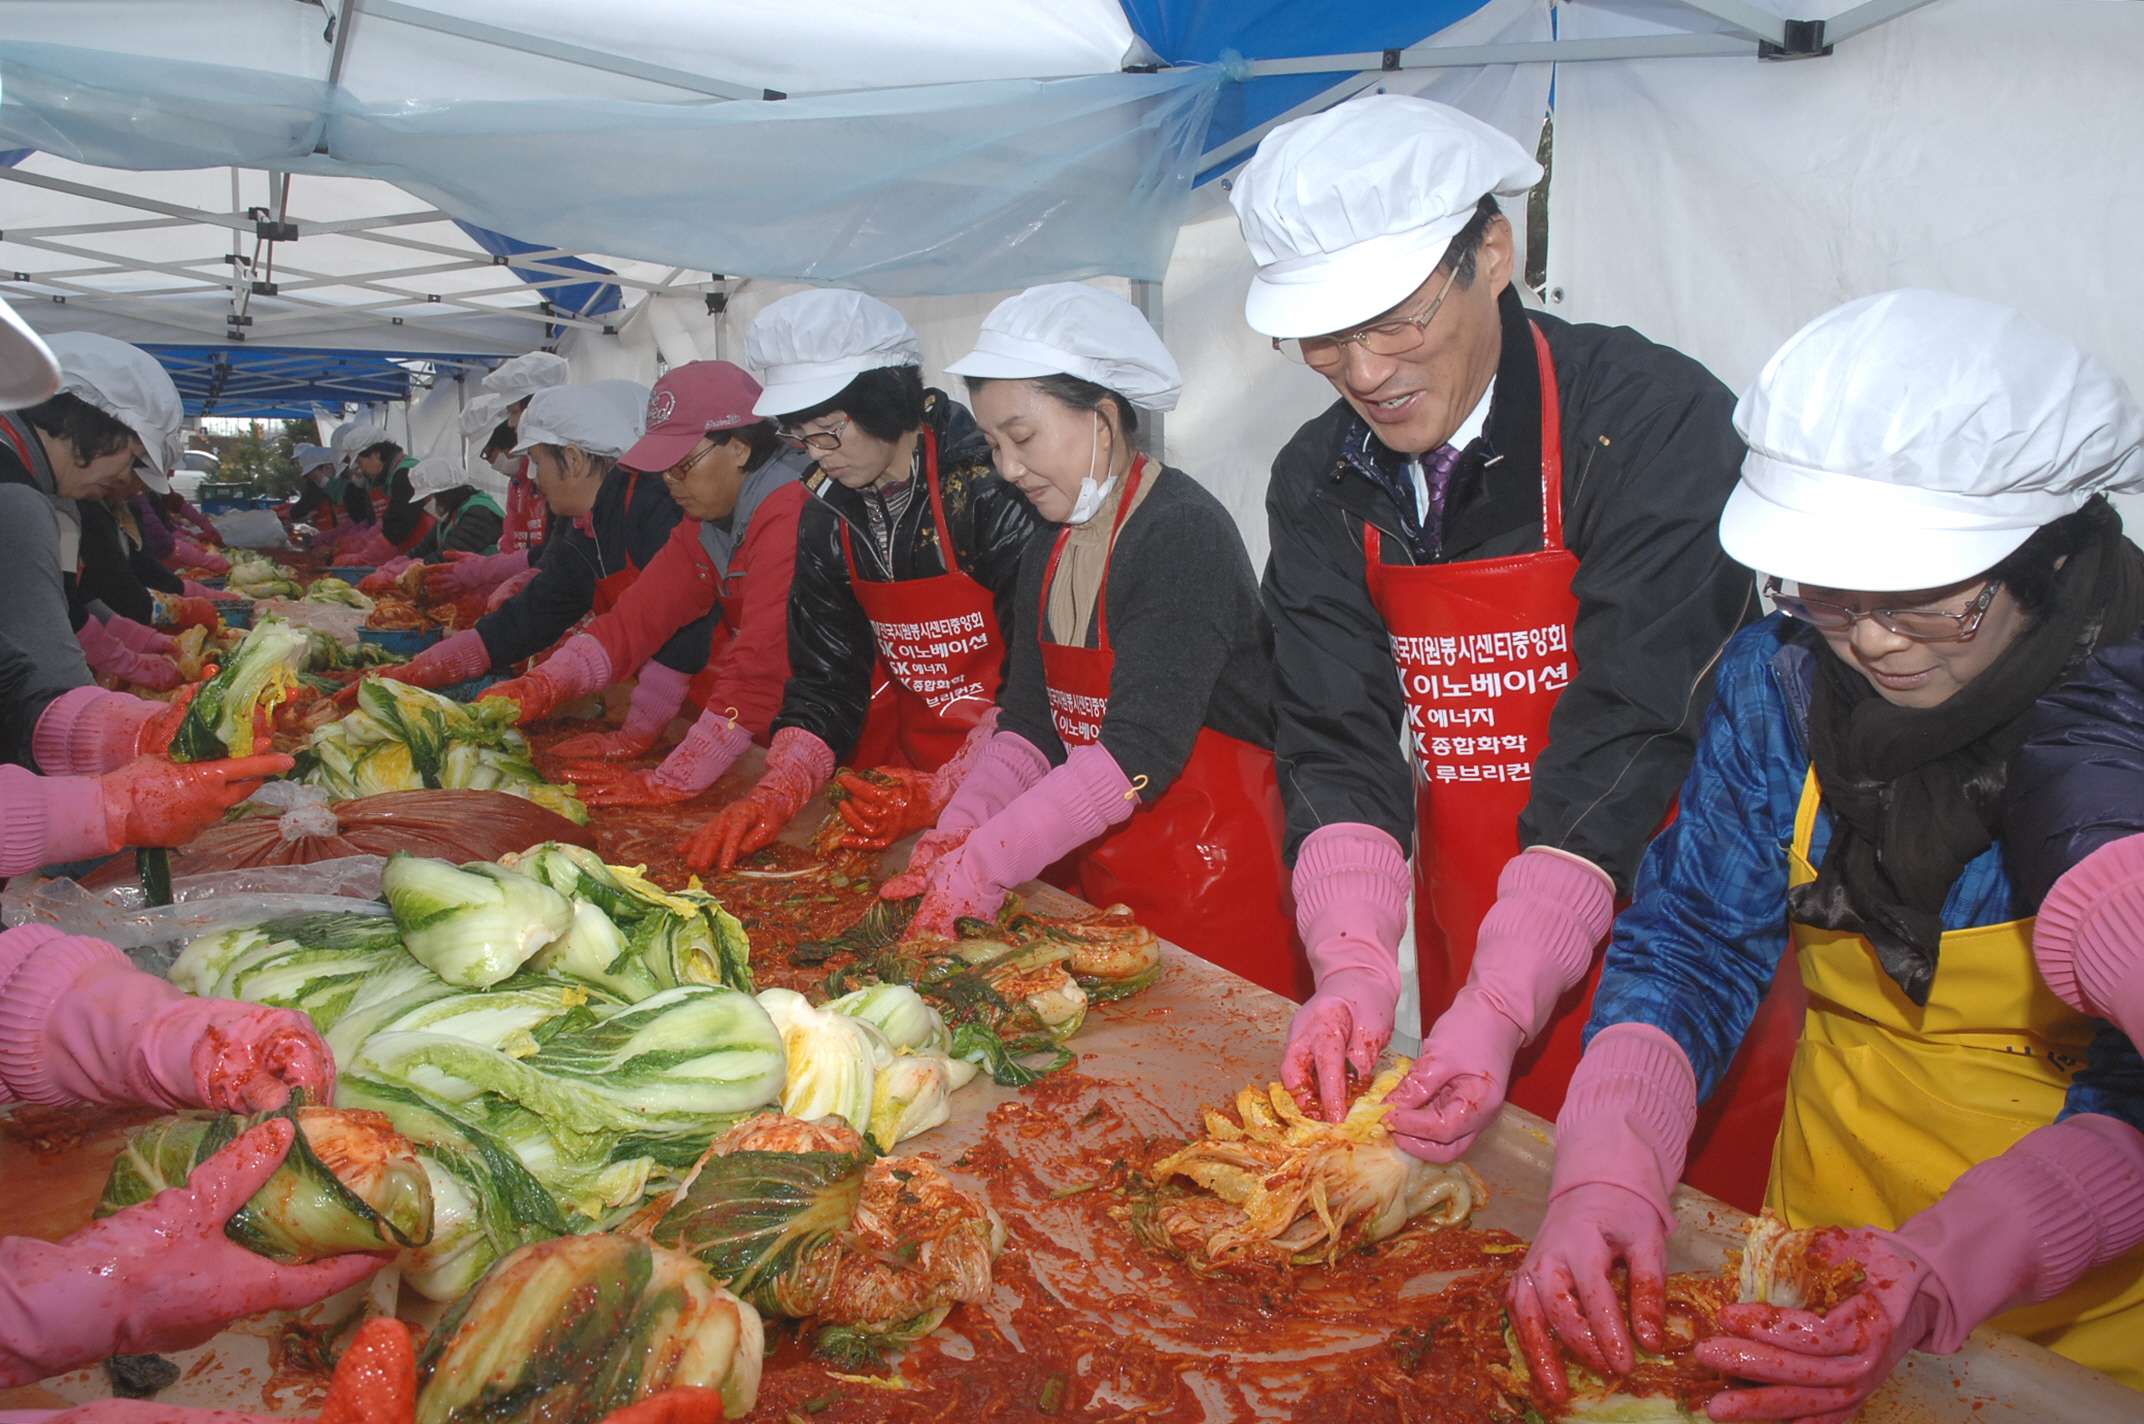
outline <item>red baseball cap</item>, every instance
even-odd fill
[[[679,462],[709,433],[757,424],[761,418],[751,412],[762,391],[761,384],[742,368],[728,361],[702,360],[675,367],[654,384],[648,404],[645,435],[620,457],[620,463],[636,470],[661,473]]]

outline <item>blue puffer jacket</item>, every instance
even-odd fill
[[[2019,891],[2034,908],[2064,873],[2105,844],[2144,831],[2144,637],[2104,648],[2034,708],[2027,736],[2007,778],[2004,833]]]
[[[1692,1062],[1701,1100],[1718,1087],[1791,943],[1786,907],[1794,817],[1810,766],[1807,729],[1815,657],[1826,656],[1798,626],[1777,613],[1736,635],[1721,661],[1715,698],[1680,798],[1679,818],[1648,847],[1629,908],[1617,919],[1586,1037],[1617,1021],[1649,1023],[1675,1039]],[[2069,1091],[2063,1115],[2105,1113],[2144,1130],[2144,1060],[2125,1034],[2103,1023]],[[1966,866],[1943,907],[1942,922],[1950,931],[2004,922],[2032,912],[2010,877],[2000,842]],[[2144,727],[2120,728],[2130,737],[2133,829],[2144,829]],[[2144,649],[2131,663],[2133,716],[2144,716]],[[1810,857],[1820,863],[1833,831],[1828,812],[1817,817]]]

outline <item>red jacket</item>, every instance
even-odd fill
[[[753,507],[725,571],[721,568],[699,521],[682,520],[658,554],[612,609],[591,621],[586,631],[604,645],[616,677],[628,676],[645,662],[679,629],[723,603],[723,620],[716,630],[706,670],[692,680],[691,698],[700,708],[729,711],[763,744],[780,706],[789,673],[787,607],[796,551],[798,519],[808,493],[792,473]]]

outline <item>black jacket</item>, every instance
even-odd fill
[[[70,687],[47,669],[42,669],[26,650],[4,634],[0,634],[0,763],[11,763],[35,772],[42,771],[34,759],[32,744],[36,725],[48,705]]]
[[[2023,904],[2034,911],[2059,877],[2105,844],[2144,831],[2144,640],[2133,639],[2103,648],[2039,701],[2029,716],[2026,740],[2012,761],[2006,782],[2003,839]]]
[[[885,583],[948,573],[926,488],[920,482],[894,530],[890,570],[869,533],[868,496],[815,471],[804,480],[813,497],[802,510],[788,621],[791,673],[773,730],[795,726],[819,736],[842,762],[852,755],[864,727],[877,648],[868,619],[852,590],[840,532],[846,520],[861,577]],[[1001,636],[1009,636],[1014,616],[1012,600],[1023,548],[1041,522],[1026,497],[995,474],[988,447],[967,409],[937,389],[925,390],[925,422],[937,439],[941,494],[957,567],[993,593]]]
[[[669,538],[682,514],[657,474],[635,472],[620,465],[605,478],[590,515],[596,534],[592,537],[571,520],[553,519],[548,539],[538,552],[538,576],[501,607],[476,624],[494,669],[502,669],[547,648],[594,608],[598,580],[629,568],[645,569]],[[711,613],[679,629],[654,657],[675,672],[697,673],[707,663],[716,613]]]
[[[467,507],[477,492],[472,486],[463,486],[433,496],[436,523],[409,551],[411,557],[430,562],[443,562],[448,550],[487,554],[495,552],[504,527],[504,517],[492,501]]]
[[[1626,894],[1645,845],[1686,776],[1724,643],[1759,612],[1752,577],[1720,549],[1715,526],[1745,452],[1731,425],[1732,393],[1693,360],[1624,328],[1574,325],[1534,312],[1547,338],[1560,392],[1566,542],[1582,562],[1572,586],[1580,603],[1572,646],[1578,671],[1558,702],[1520,824],[1521,842],[1565,848],[1600,865]],[[1276,741],[1290,860],[1304,835],[1329,822],[1367,822],[1412,845],[1415,822],[1412,780],[1400,743],[1405,710],[1385,627],[1366,591],[1363,523],[1384,531],[1384,563],[1411,563],[1412,523],[1387,491],[1400,460],[1363,436],[1364,425],[1343,400],[1304,426],[1275,460],[1267,501],[1272,543],[1263,596],[1274,630]],[[1447,488],[1445,524],[1427,535],[1437,561],[1481,560],[1541,549],[1540,382],[1526,311],[1510,290],[1502,296],[1503,348],[1485,434],[1464,452]]]
[[[1109,702],[1099,738],[1128,778],[1148,777],[1141,796],[1151,802],[1174,784],[1204,727],[1266,749],[1272,745],[1270,632],[1259,606],[1257,584],[1236,523],[1215,497],[1183,472],[1165,467],[1153,488],[1122,526],[1110,561],[1106,610],[1113,653]],[[1020,570],[1007,680],[1000,696],[1000,729],[1016,732],[1060,765],[1068,754],[1050,717],[1039,645],[1043,580],[1059,527],[1044,524],[1029,540]],[[1087,647],[1098,646],[1100,619],[1089,619]]]

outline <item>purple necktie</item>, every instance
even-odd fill
[[[1462,451],[1448,443],[1440,446],[1421,462],[1427,494],[1427,513],[1422,521],[1424,532],[1435,547],[1442,547],[1442,527],[1446,495],[1451,476]]]

